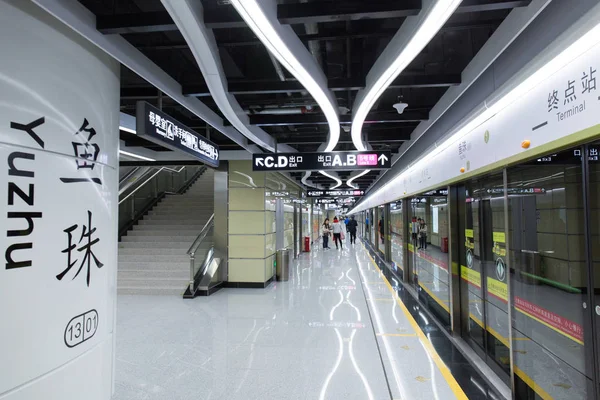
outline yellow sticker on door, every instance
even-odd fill
[[[498,299],[504,302],[508,302],[508,293],[507,284],[498,280],[488,277],[487,278],[487,289],[489,293]]]

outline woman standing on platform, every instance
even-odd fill
[[[337,217],[334,217],[332,228],[334,239],[334,241],[336,245],[336,249],[339,249],[340,246],[343,249],[342,237],[341,239],[342,231],[342,226]],[[339,242],[339,246],[338,248],[338,244]]]
[[[328,217],[326,218],[322,226],[323,245],[323,249],[329,249],[328,244],[331,228]]]
[[[419,239],[420,245],[419,249],[427,250],[427,225],[424,220],[425,219],[421,220],[421,224],[419,230]]]

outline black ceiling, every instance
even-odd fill
[[[421,7],[421,0],[307,0],[284,0],[278,2],[278,16],[281,23],[290,24],[321,66],[342,111],[342,131],[337,150],[354,150],[349,131],[355,97],[358,90],[364,87],[366,75],[407,16],[416,15]],[[531,0],[516,1],[498,0],[464,0],[457,11],[421,53],[384,93],[368,115],[364,128],[365,136],[374,149],[388,149],[395,153],[420,121],[428,119],[430,110],[449,87],[460,84],[463,70],[513,8],[527,6]],[[273,63],[266,49],[247,26],[227,0],[202,0],[207,25],[213,29],[228,82],[228,89],[251,116],[250,122],[261,127],[276,138],[278,143],[285,143],[301,151],[315,151],[327,138],[328,126],[315,101],[288,72]],[[220,112],[212,99],[192,54],[180,33],[159,0],[78,0],[96,15],[98,29],[107,34],[120,34],[182,85],[185,94],[197,97],[216,112]],[[121,106],[123,112],[134,114],[136,101],[141,99],[156,104],[159,96],[157,89],[129,70],[123,67]],[[237,145],[172,100],[164,96],[162,100],[163,109],[202,134],[210,130],[210,138],[226,150],[240,149]],[[147,142],[121,131],[128,146],[150,146]],[[355,181],[362,188],[367,188],[379,173],[374,171]],[[400,101],[408,103],[406,111],[400,116],[391,105]],[[328,186],[332,184],[331,179],[313,175],[315,182]],[[279,114],[285,109],[290,114]]]

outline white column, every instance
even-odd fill
[[[118,182],[119,64],[31,2],[20,0],[0,0],[0,400],[61,399],[109,400],[112,392],[117,253]]]

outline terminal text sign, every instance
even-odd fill
[[[387,169],[391,168],[391,153],[388,151],[368,151],[360,152],[357,151],[353,152],[306,153],[283,153],[253,154],[253,171],[292,171],[347,170],[382,169]]]

